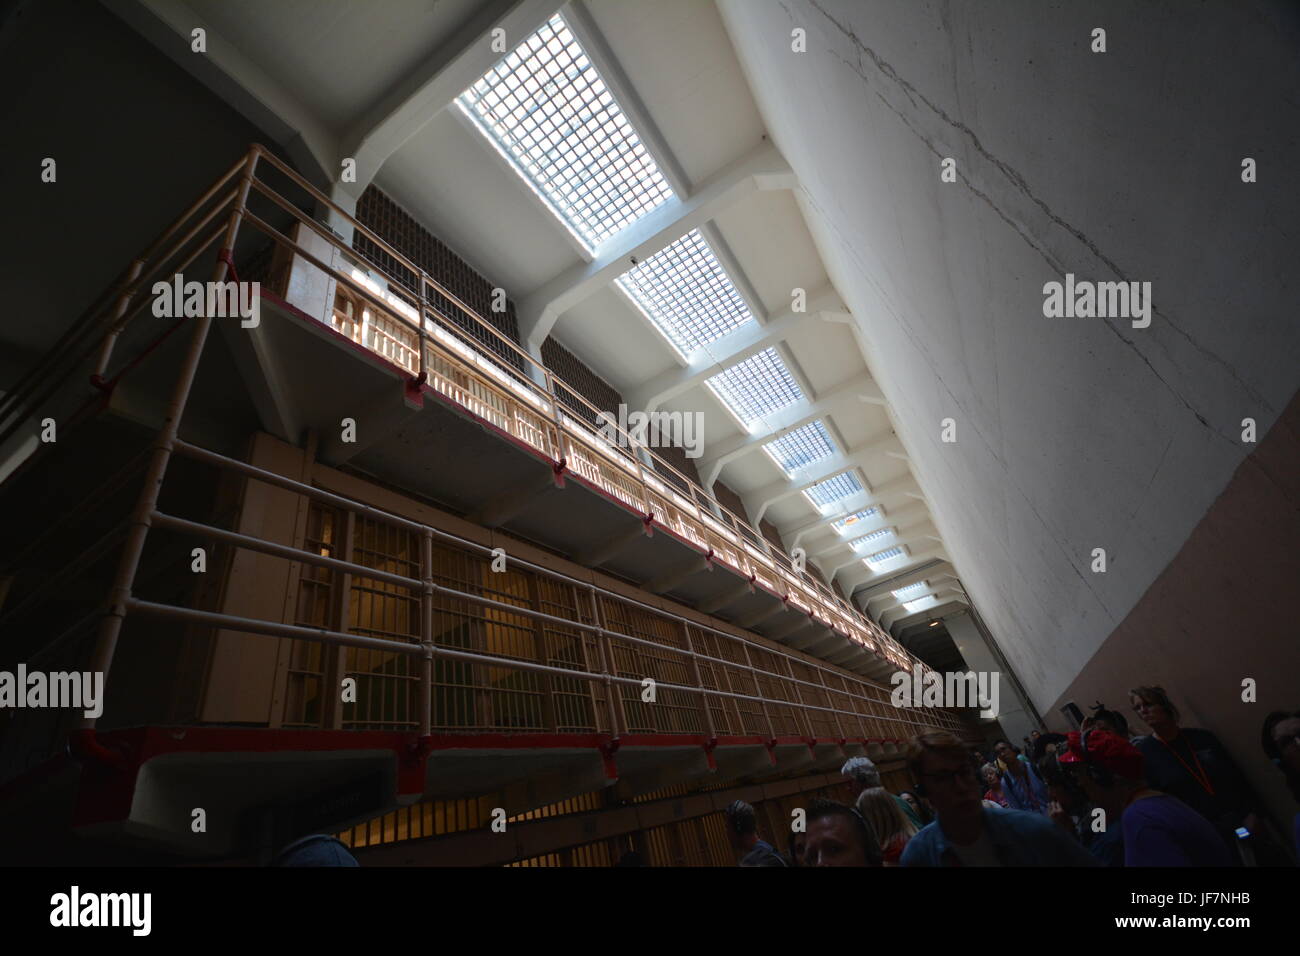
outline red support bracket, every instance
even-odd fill
[[[96,763],[103,767],[124,771],[127,765],[126,755],[120,750],[107,747],[99,742],[96,732],[93,728],[84,728],[74,731],[70,736],[68,744],[70,753],[79,759]]]
[[[566,486],[564,476],[567,469],[567,458],[561,457],[558,462],[552,464],[553,477],[555,486],[562,489]]]
[[[649,537],[653,536],[654,530],[655,516],[653,512],[651,512],[642,516],[642,521],[644,528],[644,533]]]
[[[711,737],[702,745],[705,753],[708,769],[711,771],[717,771],[717,766],[716,758],[714,752],[718,744],[718,737]]]
[[[406,739],[404,746],[397,752],[398,764],[397,785],[398,793],[406,795],[423,793],[426,785],[426,768],[428,757],[433,751],[433,736],[413,736]]]
[[[776,738],[771,738],[764,742],[764,746],[768,753],[769,761],[772,766],[777,766],[777,762],[775,754],[776,744],[777,743]]]
[[[422,390],[428,379],[428,374],[426,370],[413,377],[407,379],[404,385],[404,393],[403,397],[405,405],[409,408],[418,410],[423,408],[424,400]]]
[[[240,281],[232,255],[232,250],[228,247],[223,247],[219,252],[217,257],[218,261],[223,262],[227,265],[230,274],[236,283]]]
[[[613,738],[599,745],[599,749],[606,778],[610,780],[617,780],[619,776],[615,757],[620,745],[619,738]]]

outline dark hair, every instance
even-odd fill
[[[1277,763],[1284,774],[1288,788],[1296,801],[1300,803],[1300,776],[1288,766],[1281,761],[1281,754],[1276,745],[1273,738],[1273,731],[1276,725],[1284,720],[1295,718],[1300,718],[1300,711],[1291,712],[1279,711],[1272,711],[1265,717],[1261,729],[1261,742],[1264,752],[1269,758]]]
[[[841,816],[850,820],[861,841],[866,863],[870,866],[882,865],[883,855],[878,838],[868,821],[853,808],[831,800],[817,798],[811,801],[807,809],[806,822],[810,824],[818,820],[833,816]]]
[[[754,808],[749,804],[738,799],[726,808],[725,814],[729,828],[735,833],[741,835],[756,833],[757,829],[757,822]]]
[[[1067,794],[1069,800],[1076,807],[1087,807],[1090,802],[1086,793],[1079,784],[1072,773],[1061,766],[1057,754],[1044,754],[1037,763],[1037,769],[1046,784],[1060,788]]]
[[[917,791],[909,790],[905,790],[900,792],[900,797],[904,797],[911,796],[915,801],[916,805],[914,809],[921,821],[922,825],[926,825],[933,821],[933,815]]]
[[[1090,707],[1093,712],[1093,721],[1104,721],[1110,723],[1119,735],[1125,737],[1129,737],[1129,728],[1127,720],[1121,712],[1107,709],[1100,701]]]

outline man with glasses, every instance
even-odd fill
[[[985,806],[981,799],[981,789],[964,744],[949,732],[937,731],[918,735],[908,744],[908,767],[920,790],[935,810],[938,818],[910,840],[900,860],[902,866],[1098,866],[1097,860],[1047,817],[1032,813]]]
[[[1265,718],[1261,733],[1261,741],[1265,753],[1284,774],[1289,790],[1296,801],[1300,804],[1300,711],[1289,713],[1275,710]],[[1300,812],[1293,819],[1293,837],[1296,856],[1300,859]]]

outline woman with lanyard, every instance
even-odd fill
[[[1211,822],[1236,854],[1237,828],[1244,827],[1253,835],[1267,840],[1267,835],[1259,832],[1260,820],[1255,811],[1259,803],[1246,779],[1215,735],[1206,730],[1179,727],[1179,713],[1161,686],[1142,686],[1129,691],[1134,712],[1152,729],[1151,735],[1134,739],[1133,744],[1145,756],[1146,778],[1153,788],[1178,797]]]

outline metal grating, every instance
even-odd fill
[[[837,533],[845,535],[852,526],[875,516],[881,513],[878,507],[873,506],[839,519],[833,522],[832,526]]]
[[[731,367],[707,380],[706,384],[748,428],[765,415],[798,401],[804,397],[800,387],[773,347]]]
[[[752,319],[752,315],[699,230],[693,230],[619,277],[618,284],[683,355],[719,339]]]
[[[550,207],[590,249],[673,197],[673,190],[563,18],[558,13],[457,98],[457,103]]]
[[[891,548],[883,550],[867,557],[863,561],[870,566],[883,564],[904,554],[904,552],[901,546],[896,546]]]
[[[779,438],[763,446],[764,451],[790,476],[799,469],[811,463],[830,456],[836,451],[824,422],[819,420],[794,430]]]
[[[804,493],[811,502],[820,508],[849,496],[863,491],[862,485],[851,472],[845,472],[824,481],[820,482],[805,490]]]

